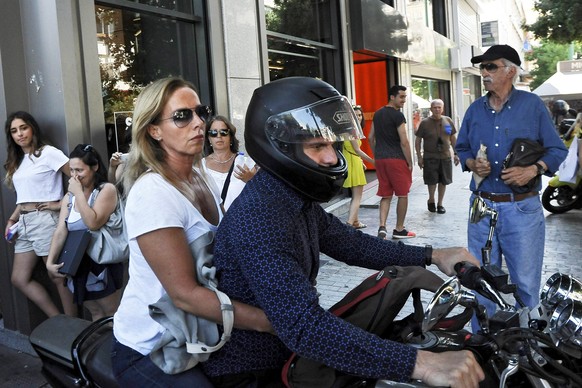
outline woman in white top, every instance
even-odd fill
[[[217,186],[222,198],[224,210],[227,210],[243,189],[245,185],[256,173],[258,168],[252,160],[239,151],[239,142],[236,136],[236,128],[225,116],[214,116],[206,125],[206,134],[204,144],[204,152],[205,158],[202,159],[202,166]]]
[[[65,275],[58,272],[64,263],[57,263],[59,254],[64,246],[69,231],[84,230],[98,230],[107,223],[111,216],[119,205],[116,186],[107,182],[107,171],[101,158],[96,149],[91,144],[78,144],[70,154],[70,164],[71,176],[68,187],[68,193],[62,198],[61,205],[59,223],[53,236],[46,266],[50,274],[55,277],[64,279]],[[85,254],[75,275],[67,279],[69,288],[73,291],[75,303],[79,305],[84,305],[90,312],[93,321],[113,315],[117,309],[120,298],[120,290],[123,285],[124,263],[106,264],[99,264],[92,260],[89,255]]]
[[[60,314],[59,310],[42,284],[33,279],[33,271],[40,256],[46,263],[52,236],[57,224],[60,201],[63,195],[63,187],[62,174],[70,175],[68,158],[60,150],[44,143],[39,126],[33,116],[26,112],[18,111],[8,116],[5,125],[5,130],[8,147],[7,159],[4,165],[6,172],[5,182],[9,188],[13,188],[17,194],[16,208],[8,219],[5,231],[5,237],[10,227],[17,223],[16,236],[10,241],[15,241],[14,258],[11,281],[24,295],[32,301],[49,317]],[[63,283],[62,279],[51,277],[57,288],[65,314],[76,315],[76,309],[73,303],[73,296]]]
[[[192,167],[201,160],[204,138],[205,121],[210,113],[209,108],[202,105],[193,85],[179,78],[168,78],[159,80],[147,86],[136,99],[133,118],[132,145],[123,175],[124,192],[127,196],[125,217],[130,246],[129,280],[114,318],[114,340],[112,358],[114,372],[121,386],[206,387],[211,385],[198,367],[176,374],[165,374],[148,356],[164,332],[164,328],[149,317],[148,306],[167,294],[177,308],[218,323],[222,323],[221,306],[214,292],[200,285],[196,279],[196,270],[189,244],[207,232],[216,230],[222,216],[218,194],[210,190],[202,174]],[[273,330],[264,313],[257,308],[234,302],[234,324],[240,328],[265,332]]]

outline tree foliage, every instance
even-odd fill
[[[532,90],[538,87],[557,71],[557,62],[569,59],[569,44],[562,44],[551,42],[547,40],[543,40],[539,46],[534,46],[531,52],[526,54],[525,59],[528,61],[535,61],[535,68],[529,72],[533,78],[533,80],[530,85]],[[576,45],[576,49],[580,49],[581,45]]]
[[[534,4],[534,8],[539,14],[537,21],[524,27],[533,33],[537,39],[545,39],[552,42],[565,44],[576,41],[582,41],[582,1],[578,0],[536,0]]]

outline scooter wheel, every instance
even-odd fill
[[[575,208],[578,200],[578,196],[574,189],[567,185],[556,187],[547,186],[542,195],[542,206],[548,211],[557,214],[564,213]]]

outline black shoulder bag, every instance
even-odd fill
[[[226,198],[229,185],[231,177],[234,167],[236,160],[237,159],[235,159],[232,164],[227,175],[223,188],[221,195],[221,198],[224,204]]]
[[[516,166],[523,167],[532,165],[538,161],[545,153],[545,148],[536,141],[524,138],[519,138],[515,140],[509,153],[506,157],[503,163],[503,169]],[[542,178],[538,175],[531,179],[527,184],[522,186],[510,185],[513,192],[518,194],[530,192],[536,187],[541,179]]]

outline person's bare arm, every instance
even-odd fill
[[[89,206],[88,201],[84,194],[82,186],[77,178],[74,177],[69,180],[69,190],[75,197],[75,208],[80,214],[85,225],[91,230],[97,230],[103,226],[108,220],[111,215],[114,211],[117,205],[117,192],[115,187],[113,184],[109,183],[104,184],[97,196],[93,205],[93,207]]]
[[[400,145],[405,157],[410,170],[412,171],[413,167],[412,157],[410,144],[408,138],[406,130],[406,124],[402,123],[398,128],[397,130],[399,135],[400,141]]]
[[[453,158],[455,166],[457,166],[460,162],[460,160],[457,154],[455,149],[456,145],[456,136],[455,134],[451,134],[450,137],[450,143],[453,150]]]
[[[415,136],[415,148],[418,160],[418,164],[421,169],[422,169],[424,164],[423,161],[423,156],[421,152],[422,138],[418,136]]]
[[[366,161],[373,164],[374,163],[374,159],[372,158],[363,151],[361,149],[359,145],[357,140],[350,140],[350,142],[356,154]]]
[[[369,134],[368,135],[368,141],[369,143],[373,154],[375,154],[376,139],[375,138],[375,129],[373,121],[371,127]]]
[[[176,307],[195,315],[220,323],[222,322],[220,303],[214,292],[204,287],[197,282],[195,265],[184,231],[180,228],[163,228],[142,235],[137,238],[138,244],[146,260],[170,297]],[[272,328],[263,311],[256,307],[233,301],[234,309],[235,327],[246,330],[254,330],[264,332],[272,332]]]
[[[65,277],[66,275],[59,273],[58,270],[64,265],[63,263],[57,264],[58,257],[65,243],[68,233],[67,227],[65,222],[69,214],[69,195],[67,192],[61,201],[59,217],[57,226],[53,234],[46,263],[47,270],[52,277]]]

